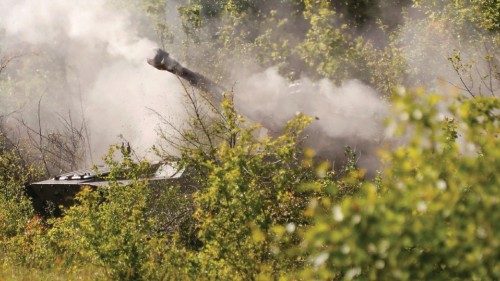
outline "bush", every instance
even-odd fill
[[[426,94],[422,90],[410,91],[400,90],[394,99],[399,133],[408,133],[408,144],[384,153],[383,158],[387,166],[382,173],[381,184],[365,183],[359,194],[338,202],[333,199],[337,189],[331,189],[330,196],[311,201],[308,214],[314,221],[312,226],[303,230],[300,250],[309,256],[309,264],[296,274],[302,278],[337,279],[359,279],[382,280],[386,279],[419,280],[445,280],[454,279],[495,280],[500,277],[499,256],[496,250],[500,242],[495,232],[500,227],[497,194],[500,147],[496,133],[499,125],[498,118],[499,101],[494,98],[481,98],[453,102],[448,113],[441,113],[438,109],[438,101],[443,97],[433,94]]]
[[[406,139],[405,143],[381,153],[385,166],[376,179],[366,180],[356,167],[352,150],[347,150],[350,160],[342,171],[333,172],[325,162],[314,169],[314,152],[299,149],[300,131],[310,122],[307,116],[299,116],[290,122],[283,135],[274,139],[269,138],[255,139],[252,133],[254,128],[245,125],[227,100],[223,105],[230,138],[218,145],[212,157],[204,158],[196,154],[188,161],[197,161],[206,176],[204,181],[197,176],[198,189],[193,197],[186,197],[177,188],[170,188],[161,197],[141,178],[149,169],[148,163],[134,163],[125,150],[123,162],[113,161],[112,152],[106,160],[112,169],[109,186],[94,190],[86,189],[77,196],[78,204],[66,210],[63,217],[53,218],[46,222],[33,217],[26,199],[19,190],[9,193],[3,188],[2,205],[12,209],[11,213],[2,212],[1,247],[9,254],[1,260],[9,264],[2,274],[16,268],[31,268],[50,275],[90,272],[97,278],[134,280],[197,279],[326,279],[422,279],[445,280],[452,279],[497,280],[500,275],[497,249],[500,242],[495,232],[499,225],[497,190],[500,153],[497,135],[499,101],[493,98],[466,99],[427,93],[421,89],[409,91],[400,88],[393,100],[395,113],[388,127]],[[166,218],[179,215],[189,228],[177,223],[173,228],[165,227]],[[124,175],[133,180],[130,185],[120,185],[117,179]],[[7,184],[18,177],[12,174],[1,179]],[[2,168],[12,167],[7,160],[3,157]],[[186,205],[193,207],[184,213]],[[442,104],[450,104],[445,111]]]
[[[47,234],[50,238],[51,245],[68,266],[73,267],[83,264],[89,264],[101,269],[110,279],[129,280],[136,280],[145,275],[143,266],[147,261],[150,247],[149,241],[158,235],[155,231],[155,222],[153,217],[148,217],[148,199],[151,193],[147,180],[141,179],[146,173],[150,166],[146,162],[134,163],[131,158],[130,153],[124,152],[123,162],[112,161],[116,148],[112,147],[106,161],[111,169],[109,177],[109,186],[99,187],[95,191],[89,188],[80,192],[76,198],[77,204],[64,211],[64,216],[51,220],[51,227]],[[121,184],[117,179],[125,177],[133,181],[129,184]]]
[[[41,219],[35,216],[34,212],[30,199],[26,196],[24,187],[26,183],[41,175],[40,170],[33,166],[27,166],[18,156],[14,149],[9,146],[6,138],[0,134],[0,241],[0,250],[3,254],[0,258],[0,263],[10,263],[14,264],[27,263],[32,263],[36,258],[36,254],[34,250],[41,246],[36,240],[43,227]]]

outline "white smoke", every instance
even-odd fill
[[[314,126],[319,127],[328,136],[333,138],[344,137],[355,137],[364,140],[372,140],[378,137],[383,128],[381,122],[386,112],[386,105],[380,98],[376,91],[357,80],[349,80],[343,83],[340,87],[336,86],[330,81],[326,79],[314,82],[307,78],[303,78],[295,82],[291,82],[279,74],[276,68],[270,68],[265,71],[251,76],[236,88],[236,100],[241,112],[253,119],[261,119],[262,123],[271,122],[282,124],[289,120],[298,112],[317,117]]]
[[[102,155],[110,144],[119,142],[118,134],[130,141],[135,148],[148,149],[157,139],[155,129],[159,121],[147,108],[153,108],[168,117],[176,117],[175,123],[182,127],[183,117],[182,90],[176,78],[168,73],[158,71],[144,62],[155,46],[154,42],[141,34],[134,16],[122,9],[114,9],[107,0],[72,1],[64,0],[0,0],[0,29],[4,30],[3,42],[7,45],[25,44],[56,57],[57,62],[65,65],[67,87],[61,89],[48,78],[47,92],[43,99],[46,111],[64,112],[68,108],[79,108],[80,99],[83,105],[83,112],[90,129],[94,155]],[[236,81],[235,96],[237,109],[244,115],[268,128],[280,128],[299,111],[317,118],[307,132],[310,136],[308,144],[323,153],[336,156],[343,153],[344,146],[349,145],[361,153],[361,164],[370,167],[374,161],[373,147],[380,142],[383,129],[382,123],[387,107],[374,90],[356,80],[347,81],[340,86],[335,86],[331,81],[323,80],[316,82],[303,78],[293,83],[279,74],[275,67],[261,72],[249,73],[245,76],[233,77]],[[48,67],[47,63],[39,67]],[[39,97],[30,97],[35,101]]]
[[[382,141],[384,129],[383,122],[388,111],[388,105],[383,101],[375,90],[357,80],[349,80],[337,87],[329,80],[325,79],[315,82],[307,78],[302,78],[295,82],[291,82],[279,74],[277,68],[269,68],[263,72],[251,75],[243,80],[236,86],[235,103],[241,113],[273,130],[278,129],[299,112],[316,118],[306,132],[310,136],[306,144],[316,149],[319,153],[328,158],[335,158],[342,154],[346,146],[350,146],[360,154],[360,165],[371,170],[375,169],[376,158],[374,154],[374,148]]]
[[[119,134],[142,152],[156,141],[155,129],[158,119],[146,108],[152,108],[167,115],[179,116],[183,112],[180,98],[182,91],[176,78],[149,67],[144,61],[156,45],[153,41],[141,35],[133,16],[123,9],[118,9],[105,0],[70,1],[66,0],[0,0],[0,28],[4,33],[1,44],[15,50],[19,46],[25,46],[42,56],[54,57],[56,61],[37,66],[41,68],[50,68],[49,63],[63,64],[61,68],[66,72],[65,82],[69,84],[61,91],[60,80],[48,78],[45,82],[46,91],[43,100],[44,115],[67,112],[70,108],[74,112],[80,109],[80,101],[91,133],[92,149],[98,160],[110,144],[120,141]],[[38,101],[39,97],[34,93],[28,93],[28,100]],[[23,58],[22,63],[29,66],[30,55]]]
[[[130,61],[141,62],[150,49],[154,48],[156,44],[146,38],[141,38],[130,20],[131,16],[123,11],[118,12],[107,4],[107,1],[99,0],[76,1],[54,0],[28,0],[20,1],[3,0],[0,5],[1,12],[3,11],[0,23],[8,35],[12,35],[20,38],[24,41],[33,44],[64,44],[64,39],[82,43],[90,47],[100,44],[106,44],[106,50],[110,56],[121,56]]]

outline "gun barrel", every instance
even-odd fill
[[[178,62],[174,59],[170,57],[169,53],[161,49],[156,49],[154,57],[147,60],[148,63],[157,69],[161,70],[165,70],[170,72],[180,77],[189,82],[192,86],[210,94],[217,103],[221,101],[225,91],[222,87],[217,84],[201,74],[193,71],[183,66]]]

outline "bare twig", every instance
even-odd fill
[[[22,54],[15,54],[11,55],[5,56],[1,58],[0,59],[0,73],[2,73],[8,66],[11,62],[17,59],[22,57],[24,55]]]
[[[38,129],[39,142],[37,147],[40,148],[42,147],[43,141],[43,137],[41,123],[41,106],[42,96],[41,96],[38,102],[37,109]],[[42,161],[47,174],[50,174],[49,168],[48,167],[47,162],[45,158],[45,153],[41,153]]]

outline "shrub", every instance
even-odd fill
[[[498,116],[499,102],[496,98],[479,98],[452,102],[448,112],[441,112],[438,108],[438,101],[443,97],[433,94],[427,94],[422,90],[411,91],[401,90],[394,100],[399,133],[407,133],[408,143],[382,154],[387,166],[382,173],[380,187],[372,183],[365,183],[358,195],[346,198],[340,202],[333,200],[337,189],[330,189],[330,196],[311,201],[308,213],[314,223],[303,231],[300,250],[308,255],[310,263],[297,275],[303,278],[336,279],[351,279],[446,280],[453,279],[496,280],[500,277],[499,256],[496,250],[500,242],[495,232],[500,227],[497,194],[499,183],[498,173],[500,149],[497,133],[499,124]]]

